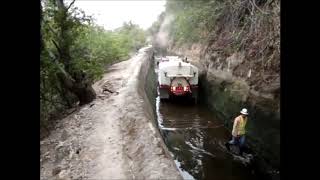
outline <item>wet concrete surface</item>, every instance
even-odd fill
[[[223,125],[223,121],[216,118],[205,106],[200,104],[196,105],[185,99],[181,98],[161,102],[158,96],[156,106],[158,126],[165,142],[174,159],[177,166],[184,179],[208,179],[231,180],[250,180],[259,179],[258,176],[249,164],[236,158],[225,150],[224,143],[230,139],[230,133]]]

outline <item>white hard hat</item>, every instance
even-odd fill
[[[243,108],[240,112],[241,114],[248,115],[248,112],[246,108]]]

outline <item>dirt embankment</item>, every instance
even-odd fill
[[[139,85],[145,76],[145,68],[148,68],[148,62],[150,59],[150,48],[142,48],[138,54],[129,60],[113,65],[99,82],[94,84],[94,88],[98,94],[98,98],[90,104],[84,106],[78,111],[61,120],[51,134],[40,142],[41,146],[40,162],[41,166],[41,179],[181,179],[179,172],[174,164],[173,160],[168,155],[161,138],[152,123],[152,109],[145,108],[151,105],[147,99],[145,93]]]

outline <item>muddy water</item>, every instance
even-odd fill
[[[168,148],[171,153],[180,172],[185,179],[206,179],[229,180],[249,180],[258,179],[257,176],[251,167],[241,161],[236,161],[231,154],[227,153],[223,144],[230,138],[230,133],[227,129],[223,127],[223,121],[216,118],[213,115],[204,105],[195,105],[184,99],[175,99],[170,101],[160,102],[159,97],[157,97],[156,105],[157,117],[157,122],[161,133]]]

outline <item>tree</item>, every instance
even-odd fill
[[[93,100],[96,96],[94,91],[91,86],[95,81],[101,78],[106,67],[116,62],[128,59],[130,52],[134,51],[144,45],[145,41],[145,33],[139,26],[130,22],[125,24],[117,30],[113,31],[107,31],[102,27],[95,24],[90,16],[88,16],[80,9],[73,7],[74,0],[69,5],[64,4],[62,0],[42,0],[40,7],[40,105],[40,125],[46,127],[50,124],[49,120],[55,119],[67,109],[72,107],[79,101],[80,105],[85,104]]]
[[[76,33],[77,29],[81,23],[82,19],[72,16],[69,10],[74,2],[73,0],[67,8],[63,1],[64,0],[52,0],[48,3],[51,3],[53,12],[52,17],[54,27],[49,27],[54,35],[51,40],[56,50],[54,61],[57,65],[58,69],[57,76],[63,89],[72,93],[77,97],[81,105],[86,104],[92,101],[96,96],[95,92],[92,87],[86,73],[83,70],[75,68],[74,66],[76,59],[72,59],[70,52],[71,48],[74,44],[77,38]]]

